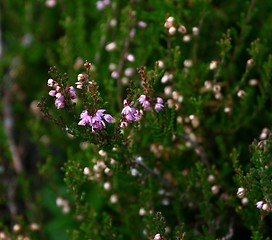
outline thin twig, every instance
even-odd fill
[[[131,161],[135,164],[136,164],[146,171],[149,175],[159,180],[163,185],[167,187],[171,186],[171,183],[166,179],[162,177],[161,177],[159,173],[153,170],[147,166],[141,161],[136,159],[134,159]]]
[[[15,140],[13,134],[13,124],[14,124],[12,112],[11,99],[11,89],[12,79],[9,72],[4,77],[4,84],[6,87],[4,92],[3,103],[3,111],[4,125],[4,129],[8,142],[8,143],[10,150],[14,170],[18,173],[22,172],[23,168],[22,166],[22,162],[17,145],[16,146]]]
[[[118,101],[119,107],[122,108],[123,101],[122,96],[122,83],[121,79],[122,71],[123,71],[126,59],[130,45],[130,41],[131,37],[130,34],[134,26],[134,20],[133,22],[134,16],[133,10],[134,0],[131,0],[130,3],[131,3],[131,7],[128,18],[129,20],[129,29],[128,34],[124,42],[122,50],[120,59],[117,70],[117,77],[118,75],[117,84],[117,89],[119,98]]]
[[[18,211],[18,209],[16,203],[15,204],[16,192],[17,180],[13,179],[9,179],[7,183],[8,186],[7,191],[7,203],[11,216],[15,219],[17,215]]]

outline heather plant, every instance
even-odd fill
[[[202,0],[170,1],[126,1],[116,0],[80,1],[32,0],[22,1],[2,1],[1,30],[2,35],[0,69],[2,76],[1,84],[3,124],[1,128],[0,187],[0,239],[155,239],[270,239],[272,235],[271,228],[271,180],[271,93],[270,89],[272,62],[270,44],[272,36],[270,15],[272,3],[260,1],[227,2]]]

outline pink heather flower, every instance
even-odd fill
[[[65,104],[64,102],[65,100],[64,96],[60,93],[58,93],[56,94],[55,107],[56,105],[57,109],[64,108]]]
[[[133,75],[134,71],[134,69],[132,68],[126,68],[124,72],[124,75],[128,77],[131,77]]]
[[[77,82],[75,83],[77,88],[80,89],[84,88],[83,87],[83,83],[81,82]]]
[[[103,109],[99,109],[98,111],[97,109],[96,115],[100,117],[100,118],[104,116],[104,112],[107,110]]]
[[[96,113],[92,116],[90,116],[87,110],[82,111],[78,125],[84,126],[88,124],[89,125],[92,127],[92,132],[97,132],[95,131],[106,127],[106,125],[103,119],[109,123],[112,123],[113,121],[113,117],[109,114],[105,114],[103,113],[107,110],[103,109],[100,109],[96,111]]]
[[[155,100],[157,100],[157,103],[163,104],[164,102],[162,98],[159,97]]]
[[[87,124],[91,124],[92,122],[92,117],[90,116],[89,115],[87,110],[83,110],[81,114],[80,115],[80,119],[81,119],[78,124],[78,125],[85,126]]]
[[[147,27],[147,23],[143,21],[138,21],[138,23],[137,24],[139,28],[146,28]]]
[[[77,95],[76,97],[76,93],[75,90],[73,86],[70,86],[68,89],[69,94],[71,98],[72,99],[76,99]]]
[[[90,121],[86,118],[81,119],[78,123],[78,125],[83,126],[87,125],[89,122]],[[90,118],[91,118],[91,117],[90,116]]]
[[[142,105],[145,111],[146,110],[149,108],[150,108],[150,102],[146,100],[147,101],[144,101]]]
[[[61,89],[61,87],[60,86],[56,86],[56,89],[55,89],[58,93]]]
[[[156,106],[154,107],[157,112],[161,111],[164,107],[163,103],[163,99],[158,97],[156,100],[158,102],[154,105]]]
[[[264,203],[263,201],[259,201],[256,203],[256,207],[259,209],[261,209]]]
[[[99,10],[103,10],[106,6],[110,4],[112,2],[109,0],[100,0],[96,2],[96,8]]]
[[[138,101],[143,105],[141,106],[145,109],[143,110],[147,110],[150,106],[150,102],[146,100],[146,95],[141,95],[138,99]]]
[[[113,123],[114,119],[110,114],[105,114],[103,117],[105,121],[109,123]]]
[[[129,105],[127,101],[128,100],[125,100],[123,101],[124,107],[121,113],[122,114],[123,114],[127,122],[131,122],[139,120],[140,114],[138,110],[130,106],[134,105],[132,101]]]
[[[52,79],[48,79],[48,86],[52,87],[55,86],[55,90],[50,90],[48,94],[53,97],[56,97],[55,103],[55,107],[56,105],[57,109],[64,108],[65,104],[65,96],[68,91],[69,94],[71,99],[76,99],[76,94],[75,90],[73,86],[71,86],[67,89],[64,89],[62,90],[58,83]]]
[[[49,94],[49,95],[54,97],[56,95],[57,91],[55,90],[50,90],[48,94]]]
[[[141,104],[145,103],[143,102],[146,101],[146,95],[140,95],[140,98],[139,96],[138,100]]]
[[[101,116],[97,116],[95,115],[92,119],[92,125],[91,123],[92,128],[92,132],[94,132],[98,129],[101,129],[106,127],[105,123],[104,122],[100,117]]]
[[[97,0],[96,5],[97,10],[103,10],[105,6],[103,2],[102,1],[98,1]]]
[[[160,234],[156,234],[153,239],[154,240],[161,240],[162,239]]]

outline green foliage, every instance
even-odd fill
[[[112,0],[99,11],[98,7],[103,1],[69,1],[3,0],[0,4],[0,51],[1,95],[0,158],[0,239],[129,239],[270,239],[272,235],[271,229],[272,195],[271,154],[272,150],[271,131],[271,78],[272,60],[271,49],[272,3],[260,1],[231,2],[202,0],[170,1],[133,1]],[[133,121],[127,115],[124,107],[135,109]],[[151,106],[146,108],[141,101],[142,96]],[[52,86],[46,86],[49,78],[53,80]],[[162,99],[164,107],[156,108]],[[86,113],[91,120],[84,122]],[[76,100],[71,88],[75,88]]]

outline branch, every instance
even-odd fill
[[[4,77],[4,84],[6,87],[4,92],[3,90],[3,111],[4,125],[4,129],[7,139],[11,155],[13,166],[17,174],[21,172],[22,172],[23,168],[22,166],[22,162],[17,145],[16,146],[15,140],[13,134],[13,124],[14,122],[12,113],[11,98],[11,89],[12,79],[9,71]]]
[[[161,177],[159,173],[153,170],[147,166],[140,160],[139,160],[136,158],[135,157],[132,161],[132,163],[133,163],[139,166],[143,169],[151,176],[159,180],[164,186],[169,187],[171,186],[171,183],[166,179]]]

